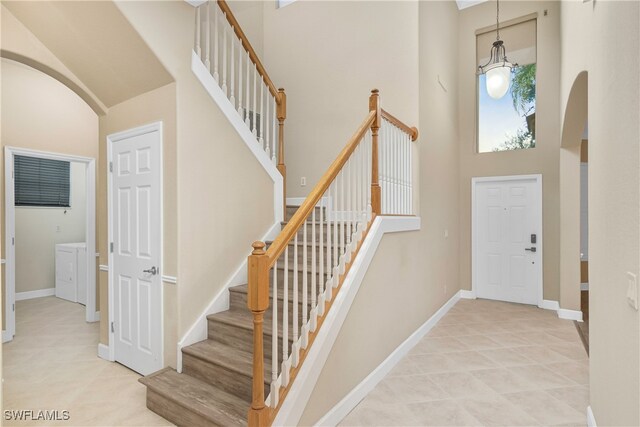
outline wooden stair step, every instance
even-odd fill
[[[229,289],[232,298],[236,295],[241,295],[246,303],[246,296],[248,293],[248,285],[248,284],[231,287]],[[284,298],[284,288],[279,285],[277,295],[279,302],[279,307]],[[301,280],[299,284],[298,295],[298,300],[300,305],[302,304],[303,288]],[[293,302],[293,286],[291,283],[289,287],[288,298],[289,302]],[[270,300],[274,299],[273,298],[273,288],[271,285],[269,290],[270,296]],[[310,282],[308,286],[309,293],[311,289]],[[308,297],[310,299],[310,292]]]
[[[251,400],[252,382],[252,353],[225,344],[211,339],[208,339],[183,348],[183,373],[193,376],[203,381],[220,388],[243,399],[249,404]],[[268,393],[271,380],[271,362],[270,358],[265,358],[265,392]],[[248,349],[252,348],[248,345]]]
[[[161,416],[179,426],[246,426],[248,405],[246,401],[189,375],[180,374],[171,368],[166,368],[138,380],[147,387],[147,407]]]
[[[212,314],[207,316],[207,321],[225,324],[249,331],[253,334],[253,315],[248,309],[244,310],[235,310],[231,309],[218,313]],[[265,322],[263,326],[263,331],[265,336],[272,336],[272,326],[270,322]],[[289,329],[288,334],[289,341],[293,341],[293,333],[290,327]],[[282,328],[278,327],[278,337],[282,339]]]

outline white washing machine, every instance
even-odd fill
[[[86,305],[87,287],[86,260],[86,243],[82,242],[76,243],[57,244],[55,251],[55,262],[56,270],[55,293],[56,297]]]

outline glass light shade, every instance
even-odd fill
[[[488,93],[491,98],[498,99],[502,98],[507,92],[510,86],[511,72],[511,67],[501,66],[490,69],[486,73],[486,88]]]

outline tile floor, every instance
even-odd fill
[[[484,300],[460,300],[447,314],[340,424],[346,426],[383,426],[412,425],[455,426],[500,425],[504,426],[527,425],[586,425],[586,412],[589,396],[589,380],[588,357],[572,321],[558,319],[556,313],[529,306]]]
[[[147,409],[145,402],[145,387],[137,381],[140,375],[116,363],[108,362],[97,357],[97,346],[99,338],[99,323],[86,323],[84,306],[53,297],[47,297],[16,302],[16,321],[17,333],[13,341],[3,345],[3,372],[4,378],[3,409],[69,410],[70,421],[56,423],[67,426],[162,426],[171,424]],[[1,425],[57,425],[51,422],[14,422],[2,420]]]

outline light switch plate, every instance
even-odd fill
[[[637,310],[638,310],[638,287],[637,276],[631,272],[627,272],[628,281],[627,300],[630,306]]]

